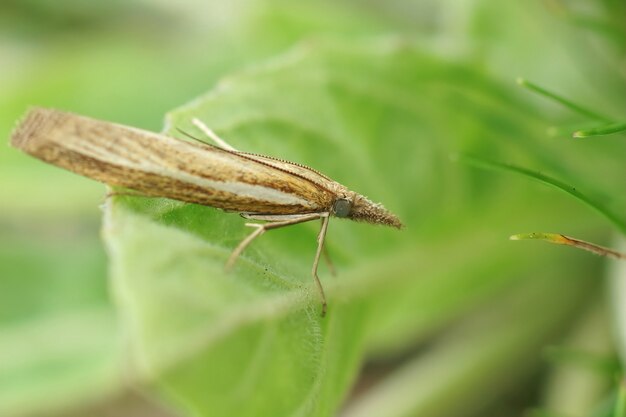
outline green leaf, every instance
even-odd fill
[[[279,157],[312,166],[357,191],[383,203],[408,225],[401,231],[331,219],[327,243],[339,273],[334,279],[323,266],[320,274],[330,302],[327,317],[321,319],[318,295],[309,275],[318,225],[305,224],[265,234],[248,248],[230,275],[222,268],[230,252],[248,232],[239,216],[206,207],[156,199],[124,197],[109,200],[106,210],[105,236],[111,257],[113,282],[140,377],[153,382],[158,392],[187,415],[287,416],[332,416],[347,396],[365,354],[383,355],[403,349],[502,294],[510,285],[538,285],[548,292],[554,275],[565,277],[573,289],[585,287],[585,279],[572,283],[569,267],[543,276],[510,246],[502,245],[493,233],[504,235],[510,227],[508,214],[531,196],[531,188],[519,187],[504,200],[492,191],[506,187],[502,181],[449,164],[450,151],[481,149],[501,155],[525,154],[529,159],[557,160],[527,141],[501,142],[499,128],[515,139],[533,137],[541,125],[520,116],[525,105],[512,99],[505,89],[470,67],[426,55],[405,38],[374,38],[357,42],[309,41],[278,58],[222,80],[210,93],[168,114],[166,133],[179,135],[177,128],[198,135],[190,120],[197,116],[237,149]],[[552,215],[555,221],[579,220],[582,213],[572,210]],[[575,290],[561,301],[566,305],[579,305]],[[527,220],[542,213],[536,206],[522,213]],[[553,255],[539,254],[536,262],[551,262]],[[489,232],[475,228],[481,222],[490,225]]]
[[[182,385],[188,398],[181,398],[184,407],[201,415],[226,415],[232,413],[239,415],[282,415],[297,410],[305,414],[328,414],[356,372],[363,332],[363,312],[357,307],[336,302],[331,305],[326,319],[320,319],[318,295],[308,284],[291,280],[271,264],[266,266],[243,260],[234,274],[225,274],[222,267],[227,251],[182,231],[161,226],[129,213],[119,212],[123,208],[113,207],[110,213],[116,220],[108,226],[107,234],[116,238],[110,248],[114,259],[130,259],[116,275],[119,299],[135,309],[129,318],[139,326],[131,329],[141,344],[136,347],[143,373],[154,376],[167,372],[161,388],[178,397]],[[279,402],[276,396],[279,392],[283,397]],[[153,254],[146,258],[145,251]],[[306,273],[301,278],[310,278]]]

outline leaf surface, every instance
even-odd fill
[[[523,115],[524,103],[517,103],[503,88],[468,67],[425,54],[405,39],[392,37],[347,43],[312,40],[273,60],[222,80],[212,91],[168,115],[166,133],[179,136],[178,128],[200,137],[190,120],[199,118],[237,149],[282,158],[308,165],[395,211],[407,226],[403,232],[331,218],[327,244],[340,273],[333,278],[323,266],[319,270],[329,298],[329,315],[321,319],[319,301],[310,273],[318,224],[304,224],[266,234],[249,247],[231,275],[222,268],[231,250],[249,232],[236,214],[166,200],[124,197],[111,200],[107,208],[105,234],[113,265],[113,277],[118,301],[124,315],[140,374],[152,381],[169,400],[193,415],[331,416],[346,397],[364,355],[396,351],[455,320],[512,287],[554,279],[555,273],[538,274],[506,240],[512,226],[509,214],[534,190],[521,185],[508,193],[507,200],[497,196],[507,187],[502,181],[449,163],[450,152],[481,150],[486,154],[559,163],[541,144],[515,138],[532,138],[542,125]],[[581,215],[576,210],[544,216],[564,224]],[[540,207],[529,207],[519,222],[539,217]],[[563,303],[576,303],[581,292],[573,290]],[[551,253],[536,256],[536,263],[552,261]],[[585,279],[567,284],[584,289]],[[490,227],[477,230],[482,221]]]

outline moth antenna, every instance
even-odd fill
[[[176,127],[177,132],[178,131],[189,138],[201,143],[205,145],[207,145],[207,143],[200,139],[196,137],[195,137],[189,133],[178,127]]]

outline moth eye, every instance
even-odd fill
[[[351,202],[349,200],[341,198],[341,199],[336,200],[333,206],[333,210],[336,216],[341,218],[343,217],[347,217],[350,213],[352,206]]]

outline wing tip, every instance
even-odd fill
[[[27,150],[33,146],[32,142],[37,138],[44,137],[46,132],[56,122],[63,113],[53,109],[38,107],[32,107],[27,112],[18,122],[11,135],[10,140],[10,145],[18,149]]]

